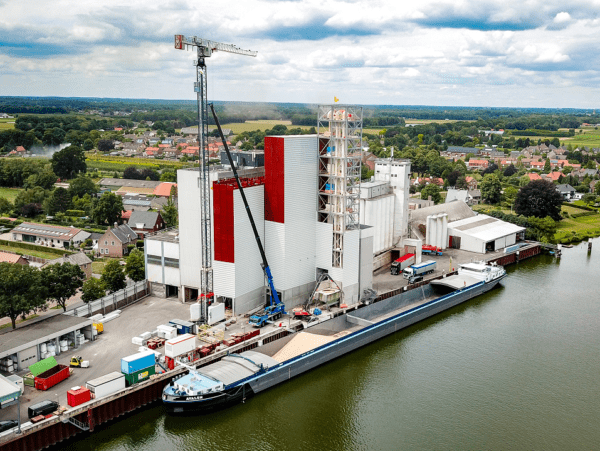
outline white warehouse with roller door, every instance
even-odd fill
[[[448,224],[448,230],[449,242],[452,247],[477,253],[484,253],[499,250],[515,244],[516,241],[524,238],[525,228],[482,214],[449,223]]]

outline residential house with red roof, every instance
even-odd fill
[[[176,183],[168,182],[163,182],[155,188],[153,194],[156,196],[169,198],[173,185],[176,189],[177,185]]]
[[[489,165],[489,160],[470,159],[467,165],[470,170],[479,170],[486,169]]]
[[[2,251],[0,251],[0,263],[9,263],[14,264],[29,265],[29,262],[21,255],[11,253]]]

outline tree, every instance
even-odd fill
[[[481,175],[484,176],[487,174],[491,174],[498,170],[498,165],[494,163],[492,163],[488,165],[488,167],[481,172]]]
[[[423,188],[421,192],[421,198],[423,199],[427,199],[430,195],[435,204],[438,204],[441,200],[440,188],[436,185],[436,184],[430,183]]]
[[[462,176],[457,179],[455,187],[458,189],[468,189],[468,184],[465,176]]]
[[[80,198],[84,197],[86,194],[93,195],[98,192],[98,188],[91,178],[82,174],[81,174],[70,182],[69,189],[69,193],[70,197],[78,196]]]
[[[122,289],[126,287],[125,276],[121,265],[119,261],[115,260],[112,260],[105,265],[103,273],[100,280],[101,280],[104,286],[110,293],[115,292]]]
[[[47,215],[54,215],[58,212],[64,212],[70,208],[71,204],[71,197],[66,189],[58,186],[51,194],[43,203],[44,210]]]
[[[545,173],[549,173],[551,170],[551,166],[550,159],[548,158],[546,158],[543,171]]]
[[[49,265],[42,268],[41,273],[41,279],[47,291],[47,300],[54,301],[66,311],[66,303],[69,298],[75,295],[78,289],[81,288],[85,280],[85,274],[78,265],[65,262],[66,263]]]
[[[542,218],[538,218],[533,216],[528,218],[528,222],[530,231],[534,233],[537,239],[541,241],[548,242],[552,241],[556,232],[557,228],[557,224],[555,220],[548,216]]]
[[[509,177],[517,173],[518,171],[516,167],[512,164],[508,166],[507,166],[504,171],[503,174],[505,177]]]
[[[527,217],[532,216],[539,218],[550,216],[553,220],[558,221],[561,219],[561,209],[563,198],[561,194],[557,191],[555,186],[551,181],[543,180],[535,180],[530,182],[525,186],[520,189],[515,201],[514,208],[516,213]]]
[[[94,148],[94,144],[92,140],[90,139],[86,139],[83,144],[83,148],[85,151],[89,151],[93,149]]]
[[[516,187],[512,186],[508,186],[504,191],[504,197],[506,202],[511,206],[514,202],[518,193],[518,189]]]
[[[106,290],[102,281],[99,279],[92,277],[83,283],[82,292],[81,298],[83,302],[88,303],[97,299],[104,297],[106,293]]]
[[[160,176],[159,176],[158,172],[152,169],[147,168],[140,171],[140,179],[143,180],[159,181]]]
[[[145,272],[144,253],[137,249],[133,249],[129,255],[126,260],[125,270],[125,274],[131,279],[136,282],[140,281],[145,279]]]
[[[170,196],[167,201],[167,203],[162,209],[161,215],[167,227],[172,227],[177,226],[178,222],[178,210],[173,200],[173,196]]]
[[[99,224],[103,224],[107,223],[111,225],[120,220],[123,210],[123,205],[122,198],[114,193],[106,192],[98,199],[94,200],[92,208],[92,216],[95,222]]]
[[[138,171],[136,167],[132,166],[130,166],[125,169],[123,173],[123,178],[126,179],[141,180],[141,176],[139,171]]]
[[[13,206],[10,201],[3,197],[0,197],[0,214],[2,214],[9,213],[13,208]]]
[[[176,174],[172,171],[167,170],[163,170],[163,171],[160,177],[160,181],[165,182],[177,182],[177,178]]]
[[[498,178],[495,174],[486,174],[481,182],[479,186],[481,191],[482,199],[488,203],[495,204],[499,202],[501,198],[501,194],[502,188],[501,184]]]
[[[30,175],[27,179],[24,185],[25,188],[31,188],[37,186],[41,187],[44,189],[51,189],[57,180],[56,174],[49,168],[48,168],[38,173]]]
[[[79,173],[85,173],[86,169],[85,156],[84,151],[80,147],[72,145],[56,153],[52,157],[51,162],[54,173],[63,179],[71,178]]]
[[[6,263],[0,263],[0,317],[7,317],[11,318],[12,328],[16,328],[16,320],[20,315],[24,320],[29,313],[36,311],[45,307],[46,302],[45,289],[41,283],[40,270],[32,266]]]
[[[448,175],[447,179],[450,186],[456,186],[456,184],[458,180],[461,176],[461,172],[457,171],[459,170],[454,170]]]
[[[112,140],[106,139],[100,139],[97,145],[98,151],[103,152],[109,152],[109,151],[114,149],[114,143]]]
[[[595,203],[596,199],[597,196],[595,194],[591,193],[587,193],[583,195],[581,200],[587,205]]]

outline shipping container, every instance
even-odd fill
[[[169,357],[174,358],[183,354],[193,351],[196,347],[196,339],[195,335],[185,334],[186,335],[181,335],[176,338],[169,340],[165,341],[165,355]]]
[[[32,373],[29,373],[25,375],[24,374],[23,379],[24,385],[35,387],[35,382],[34,377]]]
[[[155,374],[155,365],[129,374],[125,374],[126,385],[129,386],[142,382],[149,379],[149,377]]]
[[[67,402],[70,407],[75,407],[91,400],[91,393],[89,389],[85,387],[74,387],[67,391]]]
[[[119,391],[126,387],[124,375],[118,372],[113,372],[108,374],[87,382],[86,386],[94,396],[96,398],[104,397]]]
[[[58,364],[54,357],[52,356],[33,364],[28,367],[32,375],[35,377],[57,366]]]
[[[33,421],[36,417],[43,416],[40,420],[38,417],[37,421],[41,421],[44,417],[44,415],[50,414],[58,409],[59,405],[56,401],[49,400],[45,400],[28,407],[28,417]]]
[[[177,328],[177,333],[181,335],[186,334],[191,334],[195,333],[195,324],[190,322],[177,319],[170,320],[170,324]]]
[[[66,379],[70,376],[70,368],[65,365],[58,364],[58,365],[36,376],[34,380],[36,389],[45,391]]]
[[[225,319],[225,303],[218,303],[208,307],[208,325],[212,325]]]
[[[121,372],[124,374],[130,374],[140,370],[155,365],[155,356],[154,352],[150,351],[146,351],[126,357],[122,358],[121,363]]]

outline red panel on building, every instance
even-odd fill
[[[234,263],[234,223],[233,196],[234,186],[230,184],[224,184],[215,182],[213,185],[213,207],[214,229],[214,259],[218,261]]]
[[[234,178],[230,178],[217,181],[213,183],[213,210],[214,232],[214,259],[218,261],[234,263],[234,238],[235,234],[234,227],[234,204],[233,200],[234,192],[237,188],[237,184]],[[265,184],[265,179],[262,177],[254,178],[243,178],[239,180],[244,188]]]
[[[284,197],[284,138],[274,137],[265,137],[265,220],[280,223],[284,223],[284,208],[285,204]]]

